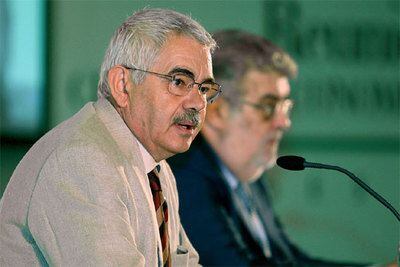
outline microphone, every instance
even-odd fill
[[[352,173],[346,169],[336,166],[324,164],[308,162],[303,158],[299,156],[290,155],[286,156],[282,156],[278,158],[276,162],[281,168],[294,171],[298,171],[303,170],[306,168],[314,168],[335,170],[344,173],[365,190],[394,214],[398,221],[400,221],[400,216],[398,212],[394,207],[375,191],[366,184]]]
[[[276,162],[279,167],[289,170],[297,171],[306,169],[305,168],[304,163],[305,163],[305,159],[301,157],[297,156],[289,155],[287,156],[282,156],[278,158]]]

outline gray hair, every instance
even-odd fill
[[[242,80],[249,70],[253,69],[265,72],[275,72],[281,75],[289,78],[293,78],[297,76],[297,63],[282,49],[263,37],[239,30],[222,30],[212,34],[218,45],[213,57],[213,71],[215,79],[222,85],[224,89],[223,93],[220,97],[224,98],[233,106],[238,107],[241,100],[245,93],[241,85]]]
[[[110,89],[107,76],[109,70],[116,65],[122,65],[133,66],[137,68],[146,70],[151,67],[159,52],[170,34],[182,34],[193,38],[201,44],[209,48],[211,52],[215,49],[216,44],[211,36],[199,23],[187,16],[171,10],[163,9],[143,9],[133,14],[125,20],[119,28],[115,32],[111,40],[105,55],[101,68],[97,94],[99,98],[110,98]],[[141,72],[132,72],[132,78],[135,84],[140,84],[144,79],[145,73]]]

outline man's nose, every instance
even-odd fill
[[[200,91],[197,84],[195,84],[188,93],[184,102],[184,108],[187,109],[194,109],[198,111],[200,111],[206,108],[207,104],[206,96],[202,93]]]
[[[285,112],[285,111],[281,109],[277,109],[272,119],[273,119],[273,125],[277,128],[284,130],[287,130],[291,125],[291,120],[288,112]]]

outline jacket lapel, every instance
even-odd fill
[[[149,210],[154,208],[153,201],[148,179],[138,144],[138,141],[115,109],[107,99],[99,99],[94,105],[94,106],[99,117],[104,124],[124,155],[128,160],[140,184],[140,188],[130,188],[133,192],[138,190],[145,195],[146,200],[143,200],[143,204],[147,205]],[[155,230],[158,229],[156,218],[150,214],[153,218]]]

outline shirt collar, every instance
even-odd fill
[[[221,162],[220,163],[220,167],[223,174],[223,177],[232,191],[235,191],[237,188],[239,184],[239,181],[237,177]]]
[[[137,140],[139,147],[140,152],[143,160],[146,173],[148,173],[150,172],[158,165],[154,159],[150,154],[144,147],[139,140]]]

